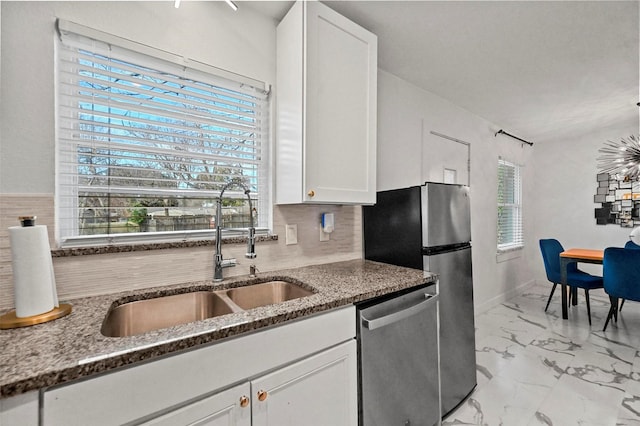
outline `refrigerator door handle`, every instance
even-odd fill
[[[418,313],[437,301],[437,295],[426,293],[424,295],[425,299],[411,306],[375,319],[367,319],[361,313],[362,325],[369,330],[374,330],[385,326],[409,317]]]

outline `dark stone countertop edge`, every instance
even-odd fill
[[[224,339],[276,325],[280,325],[288,321],[426,284],[436,282],[437,276],[432,274],[421,277],[422,272],[394,266],[359,260],[285,270],[263,276],[256,282],[285,278],[289,280],[298,281],[292,271],[319,268],[325,275],[319,281],[303,279],[299,281],[318,290],[319,282],[331,275],[330,269],[334,266],[339,268],[352,262],[359,263],[376,266],[379,282],[379,274],[387,271],[391,274],[397,271],[414,271],[409,278],[391,279],[389,284],[383,287],[365,288],[345,295],[323,294],[326,290],[320,288],[316,293],[320,301],[291,308],[278,310],[274,313],[259,314],[247,321],[204,330],[196,333],[185,332],[176,338],[166,339],[160,336],[156,342],[143,342],[136,346],[110,354],[75,358],[71,365],[68,361],[65,366],[51,366],[38,364],[24,377],[16,380],[0,378],[0,399],[22,394],[27,392],[65,383],[128,366],[144,361],[149,361],[162,356],[223,341]],[[143,298],[157,297],[159,293],[166,295],[187,289],[201,288],[204,283],[190,283],[183,286],[171,286],[167,289],[123,292],[111,296],[112,306]],[[228,279],[222,288],[251,284],[253,280],[240,277]],[[349,276],[343,273],[343,277],[338,274],[332,279],[336,282]],[[104,299],[108,295],[78,300]],[[33,352],[38,352],[39,348],[31,348]],[[364,281],[368,272],[363,272]]]

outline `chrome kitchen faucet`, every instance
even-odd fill
[[[246,252],[245,257],[252,259],[256,257],[255,248],[255,229],[253,219],[253,212],[252,203],[250,195],[250,190],[241,182],[237,180],[232,180],[224,186],[217,201],[215,222],[216,226],[216,248],[214,260],[214,281],[223,281],[223,268],[235,266],[237,261],[233,259],[224,260],[222,255],[221,242],[221,232],[222,202],[224,191],[231,186],[238,186],[242,188],[247,196],[249,204],[249,211],[250,221],[248,231],[247,254]]]

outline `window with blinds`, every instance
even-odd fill
[[[224,192],[222,226],[229,229],[246,227],[252,214],[258,227],[267,227],[268,208],[265,155],[268,132],[268,95],[264,90],[145,54],[77,34],[63,32],[57,47],[57,162],[56,205],[58,237],[61,245],[89,245],[120,240],[131,240],[175,238],[184,239],[211,236],[214,228],[216,203],[223,185],[236,179],[249,188],[254,208],[251,213],[242,188],[232,186]]]
[[[498,252],[506,251],[523,247],[524,243],[523,239],[522,218],[522,187],[520,166],[506,161],[499,158],[498,165],[498,182],[497,246]]]

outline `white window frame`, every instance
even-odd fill
[[[498,158],[498,189],[497,212],[496,224],[497,226],[497,251],[499,254],[524,248],[522,205],[522,167],[515,163]],[[501,187],[506,186],[505,190],[513,194],[513,200],[501,200]],[[501,212],[505,209],[512,211],[512,214],[505,216],[511,220],[504,221],[501,217]],[[501,232],[512,235],[509,241],[501,242]],[[500,168],[506,168],[510,170],[509,174],[502,173]]]
[[[59,247],[76,247],[106,245],[123,243],[160,242],[211,239],[215,236],[215,231],[211,229],[162,232],[141,232],[116,234],[78,235],[78,200],[79,176],[76,165],[77,148],[69,147],[69,142],[78,132],[62,129],[61,122],[67,119],[60,115],[64,107],[59,105],[61,97],[61,67],[58,61],[65,46],[80,47],[95,53],[108,55],[113,50],[119,58],[128,62],[146,66],[150,64],[161,71],[185,70],[190,79],[226,89],[237,90],[248,93],[256,93],[262,100],[266,114],[261,120],[262,124],[259,133],[257,178],[253,179],[252,193],[258,194],[258,201],[254,206],[258,212],[255,225],[259,234],[267,234],[271,219],[271,203],[269,163],[269,109],[268,84],[221,70],[212,66],[176,55],[64,20],[58,20],[59,38],[56,43],[56,229],[56,237]],[[230,187],[225,193],[225,199],[230,198],[247,199],[241,188]],[[194,195],[215,199],[219,196],[219,191],[205,190]],[[237,236],[245,232],[243,228],[224,229],[223,235]],[[168,190],[167,194],[175,195],[175,190]],[[86,48],[88,42],[90,47]]]

